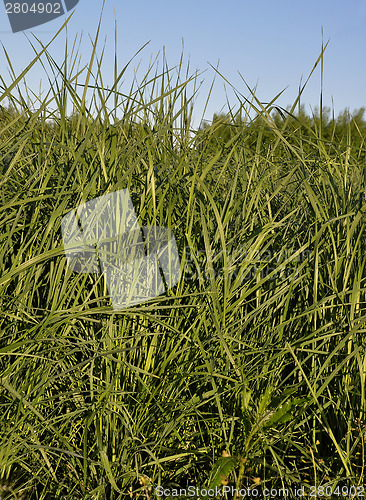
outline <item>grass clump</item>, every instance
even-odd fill
[[[151,66],[144,78],[125,92],[119,87],[126,69],[116,70],[112,88],[104,86],[95,39],[90,60],[83,69],[75,69],[78,54],[71,50],[59,66],[45,46],[38,49],[31,65],[9,85],[2,81],[0,124],[1,135],[0,290],[1,315],[0,364],[0,494],[5,498],[96,498],[154,497],[155,487],[219,486],[304,488],[309,495],[310,485],[338,487],[362,486],[365,468],[365,132],[362,110],[352,118],[331,119],[326,112],[307,117],[300,104],[301,92],[292,107],[284,111],[273,102],[264,106],[252,92],[250,103],[237,92],[238,108],[195,131],[192,125],[193,100],[197,87],[197,74],[183,76],[183,61],[172,71],[164,60],[161,73]],[[97,196],[128,187],[141,225],[160,225],[172,228],[179,248],[182,274],[179,284],[166,295],[123,311],[113,311],[102,275],[77,275],[67,267],[61,237],[61,219],[69,210]],[[35,63],[47,69],[52,84],[46,96],[36,96],[31,104],[16,88]]]

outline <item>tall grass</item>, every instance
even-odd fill
[[[182,59],[172,71],[164,59],[161,73],[152,65],[141,81],[135,80],[127,92],[119,88],[127,67],[119,72],[116,65],[113,87],[107,88],[103,81],[96,34],[88,63],[79,70],[76,46],[67,47],[62,64],[52,58],[49,47],[36,42],[34,61],[9,86],[2,80],[0,131],[1,199],[0,282],[1,324],[0,357],[0,493],[2,498],[32,498],[109,499],[141,496],[153,499],[156,486],[201,486],[231,484],[237,487],[305,487],[362,485],[365,469],[365,199],[365,137],[348,121],[348,134],[341,144],[324,136],[324,128],[296,114],[303,88],[290,111],[274,116],[276,99],[264,106],[253,92],[248,101],[237,91],[237,107],[208,127],[193,131],[192,116],[198,75],[185,70]],[[169,226],[174,231],[181,258],[182,279],[168,294],[124,311],[113,311],[102,275],[80,275],[67,268],[60,229],[62,217],[71,209],[97,196],[128,187],[141,224]],[[33,66],[42,64],[52,84],[46,97],[19,93],[19,85]]]

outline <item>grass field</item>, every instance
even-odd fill
[[[113,88],[104,86],[96,38],[86,67],[78,68],[78,52],[69,47],[64,61],[54,61],[48,48],[39,48],[31,65],[9,85],[2,80],[0,123],[1,210],[0,215],[0,406],[0,498],[37,499],[92,499],[155,498],[156,487],[184,487],[289,488],[288,498],[294,497],[293,488],[303,488],[307,495],[336,491],[332,498],[361,496],[365,470],[365,382],[366,378],[365,337],[365,249],[366,126],[361,116],[332,119],[326,109],[310,118],[302,112],[301,93],[287,112],[276,107],[276,98],[265,106],[242,82],[248,101],[237,92],[237,101],[226,116],[216,116],[212,123],[193,131],[194,94],[188,91],[197,85],[197,76],[186,73],[181,60],[172,71],[164,61],[160,73],[154,65],[141,81],[132,82],[128,92],[119,89],[125,73],[115,70]],[[141,225],[162,225],[173,229],[181,258],[181,280],[168,294],[123,311],[113,311],[102,275],[76,274],[67,267],[62,241],[61,219],[69,210],[98,196],[128,187]],[[20,84],[32,68],[43,64],[52,84],[48,95],[41,98]],[[322,63],[323,52],[313,69]]]

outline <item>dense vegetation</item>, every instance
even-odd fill
[[[94,45],[89,64],[80,72],[73,71],[77,53],[58,65],[45,48],[32,63],[49,65],[50,93],[31,103],[17,89],[30,67],[9,85],[2,81],[0,128],[1,207],[0,218],[0,328],[0,498],[84,499],[153,498],[156,486],[219,486],[285,488],[319,486],[346,487],[362,485],[365,469],[365,383],[366,171],[365,150],[366,126],[362,109],[351,115],[346,112],[335,118],[325,108],[308,117],[298,98],[287,111],[272,103],[263,105],[253,93],[249,102],[239,100],[227,115],[218,115],[194,132],[192,126],[193,100],[188,91],[196,76],[181,79],[182,67],[149,74],[126,94],[118,88],[124,73],[116,70],[114,87],[105,89]],[[75,274],[67,267],[60,227],[62,216],[88,199],[128,187],[141,224],[172,227],[181,254],[181,281],[166,295],[123,311],[113,311],[102,275]]]

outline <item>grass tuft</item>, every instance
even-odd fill
[[[0,221],[0,429],[0,498],[63,498],[82,499],[153,498],[156,486],[179,487],[229,484],[238,487],[303,487],[309,495],[310,485],[337,488],[362,485],[365,471],[365,209],[365,149],[366,127],[362,109],[352,117],[344,114],[334,120],[325,108],[308,117],[300,103],[302,88],[294,105],[285,111],[275,104],[278,97],[263,105],[252,90],[249,101],[236,90],[237,106],[195,131],[192,124],[198,74],[190,74],[182,60],[171,70],[164,57],[160,73],[153,64],[141,81],[134,80],[127,92],[119,85],[131,61],[120,71],[115,67],[113,87],[107,88],[103,82],[97,34],[92,46],[90,60],[80,69],[76,40],[61,63],[54,60],[48,46],[34,41],[35,58],[18,77],[12,68],[13,84],[1,81],[0,137],[1,198]],[[173,228],[181,258],[182,279],[167,295],[123,311],[113,311],[102,275],[75,274],[67,267],[61,237],[61,219],[69,210],[100,195],[128,187],[141,225],[159,225]],[[46,96],[20,92],[19,85],[34,65],[43,65],[51,84]],[[314,67],[322,63],[324,48]]]

